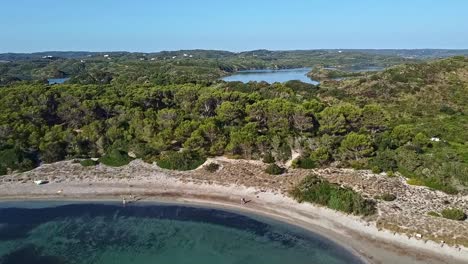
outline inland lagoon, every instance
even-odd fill
[[[0,264],[23,264],[110,263],[170,263],[174,264],[191,263],[218,264],[227,263],[310,264],[314,263],[341,264],[363,263],[359,258],[328,239],[300,228],[262,217],[215,209],[167,204],[145,203],[124,206],[118,203],[105,202],[95,203],[47,203],[16,202],[12,203],[0,203]]]
[[[237,72],[232,75],[223,78],[221,79],[228,82],[237,81],[247,83],[251,81],[255,81],[259,82],[264,81],[268,83],[280,82],[281,83],[293,80],[298,80],[307,83],[314,84],[314,85],[319,83],[311,79],[306,75],[310,70],[310,68],[296,68],[294,69],[270,70],[271,69],[259,70],[249,70],[241,71]]]

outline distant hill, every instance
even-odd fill
[[[420,59],[443,58],[462,55],[468,55],[468,49],[459,50],[447,49],[328,49],[306,50],[288,50],[282,51],[256,50],[240,52],[234,52],[218,50],[208,50],[197,49],[193,50],[164,51],[156,52],[141,52],[111,51],[107,52],[69,51],[49,51],[29,53],[0,53],[0,60],[7,61],[29,60],[40,59],[49,56],[59,58],[73,59],[82,58],[93,56],[101,56],[105,54],[116,57],[126,56],[131,57],[151,56],[162,57],[182,56],[185,54],[195,56],[201,58],[226,58],[240,56],[258,56],[262,57],[267,56],[277,57],[292,56],[309,56],[342,53],[358,53],[374,55],[389,56],[393,56],[412,59]]]
[[[386,102],[400,102],[404,100],[414,99],[414,106],[430,111],[432,106],[444,106],[453,108],[454,111],[461,112],[468,115],[468,85],[468,57],[459,56],[450,58],[428,62],[404,64],[391,67],[381,72],[367,75],[367,77],[361,77],[345,81],[340,84],[340,89],[346,92],[350,96],[357,97],[367,100],[376,100]]]
[[[468,49],[364,49],[362,50],[357,50],[360,52],[372,54],[384,55],[391,56],[398,56],[407,58],[422,59],[444,58],[456,56],[468,56]]]

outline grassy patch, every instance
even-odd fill
[[[429,211],[427,214],[427,215],[435,217],[440,217],[442,216],[438,213],[433,211]]]
[[[407,184],[417,186],[424,186],[424,182],[422,180],[415,178],[411,178],[406,180]]]
[[[84,159],[86,160],[82,160],[79,162],[82,166],[87,167],[91,166],[95,166],[100,163],[97,161],[95,161],[91,159]]]
[[[458,190],[454,187],[450,185],[447,185],[435,179],[427,179],[415,178],[411,178],[406,181],[410,185],[420,186],[424,186],[428,187],[432,189],[439,190],[449,194],[457,194]]]

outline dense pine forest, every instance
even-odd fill
[[[194,169],[208,157],[224,155],[234,158],[257,159],[280,165],[291,158],[294,151],[302,154],[294,162],[295,167],[306,168],[333,166],[369,169],[377,173],[384,172],[390,177],[399,173],[408,178],[410,184],[425,185],[448,193],[465,192],[468,187],[468,58],[461,56],[435,60],[424,61],[385,54],[377,54],[353,52],[317,51],[315,55],[305,55],[301,53],[260,51],[236,54],[225,52],[182,51],[162,53],[152,56],[141,54],[102,54],[96,55],[82,54],[76,58],[19,58],[0,65],[0,174],[6,174],[16,170],[29,170],[43,163],[49,163],[67,159],[86,159],[99,156],[103,163],[117,166],[125,164],[135,157],[167,168]],[[219,81],[220,77],[242,69],[260,68],[291,68],[304,66],[313,67],[312,76],[320,74],[320,85],[314,85],[293,81],[282,83],[251,82],[247,83]],[[384,71],[355,73],[347,70],[363,66],[387,67]],[[71,77],[67,84],[47,85],[46,78]],[[85,165],[94,165],[90,160]]]

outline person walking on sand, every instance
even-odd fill
[[[246,204],[246,202],[245,198],[242,197],[241,200],[241,204],[244,205]]]

